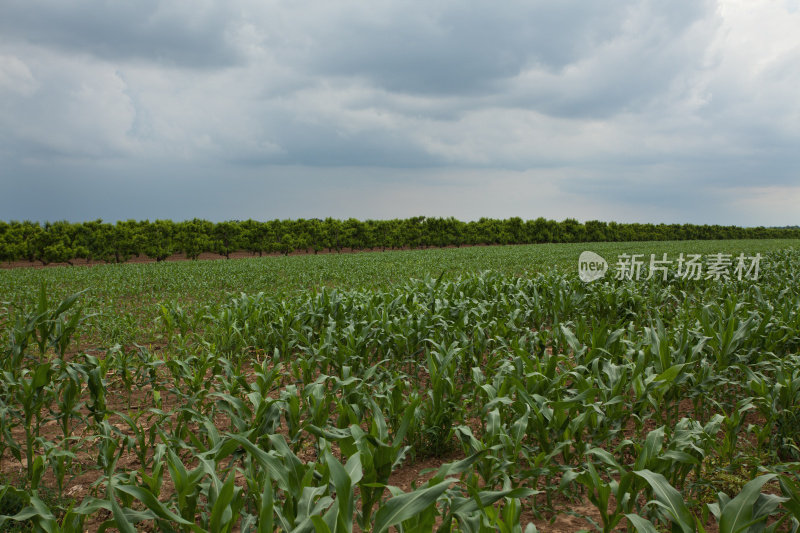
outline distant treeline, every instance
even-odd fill
[[[298,250],[308,251],[375,250],[476,245],[660,240],[800,238],[800,229],[679,224],[629,224],[595,221],[581,223],[571,218],[560,222],[541,218],[525,221],[519,218],[499,220],[483,218],[477,221],[464,222],[451,218],[416,217],[396,220],[314,219],[258,221],[251,220],[214,223],[200,219],[178,222],[168,220],[144,221],[127,220],[111,224],[99,220],[81,223],[57,222],[0,222],[0,261],[37,261],[44,264],[82,259],[89,261],[124,262],[134,257],[145,256],[160,261],[181,252],[188,258],[195,259],[202,253],[209,252],[229,257],[232,252],[245,251],[260,255],[272,253],[288,254]]]

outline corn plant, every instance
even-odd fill
[[[793,473],[788,473],[779,477],[779,482],[782,494],[786,499],[782,504],[785,509],[791,514],[791,523],[790,530],[794,533],[800,532],[800,476],[795,472]]]
[[[459,349],[457,342],[448,346],[443,344],[439,345],[433,343],[433,348],[427,352],[428,372],[430,386],[427,399],[421,406],[422,430],[427,448],[434,454],[439,454],[448,448],[453,434],[453,422],[459,418],[461,396],[456,374]]]
[[[373,402],[372,407],[373,418],[368,433],[355,424],[346,429],[322,428],[315,426],[309,426],[309,431],[319,436],[337,443],[345,457],[352,458],[358,456],[362,472],[358,481],[361,497],[361,512],[358,517],[358,523],[361,528],[366,528],[370,521],[374,507],[380,500],[391,474],[404,460],[409,447],[404,444],[406,432],[414,417],[417,406],[415,402],[408,405],[400,429],[390,437],[383,415],[377,404]]]
[[[87,375],[87,384],[90,395],[89,401],[86,404],[93,418],[95,426],[101,424],[106,417],[108,413],[106,401],[106,391],[107,383],[105,379],[107,369],[105,365],[105,361],[101,361],[94,357],[84,353],[84,369]]]
[[[84,366],[80,363],[57,360],[54,374],[56,405],[56,409],[51,411],[51,416],[58,421],[64,441],[68,442],[72,433],[72,420],[81,418],[80,409],[83,405],[82,396],[82,390],[87,378]]]
[[[65,314],[75,306],[84,291],[73,294],[64,299],[57,306],[51,306],[48,297],[46,284],[42,283],[39,288],[36,304],[30,311],[16,313],[9,334],[9,356],[7,370],[12,370],[22,368],[24,359],[30,356],[28,349],[29,345],[35,344],[38,349],[38,358],[43,360],[49,347],[53,349],[62,359],[73,337],[78,328],[87,317],[83,317],[80,309],[73,313],[69,318],[65,318]]]
[[[16,413],[24,431],[25,439],[23,445],[26,463],[28,483],[32,483],[34,476],[34,456],[39,445],[38,441],[40,430],[45,414],[44,409],[50,405],[53,396],[52,381],[53,371],[51,362],[43,362],[41,363],[33,363],[30,368],[24,368],[17,377],[8,372],[4,372],[4,380],[14,403],[20,406]]]
[[[776,478],[778,474],[765,474],[754,479],[747,483],[736,497],[732,498],[723,493],[719,493],[717,503],[708,504],[707,508],[714,517],[720,533],[737,533],[747,531],[778,531],[782,523],[789,519],[789,514],[785,514],[766,527],[765,522],[778,511],[781,504],[791,501],[791,497],[783,497],[761,492],[762,486]],[[699,517],[691,513],[679,492],[667,482],[663,476],[645,469],[634,473],[647,481],[654,493],[655,499],[648,503],[656,508],[661,519],[672,524],[673,529],[689,533],[705,530]],[[637,531],[649,533],[656,530],[651,523],[637,515],[626,515]],[[782,486],[785,492],[792,493],[794,488],[787,483],[788,479],[784,478]]]
[[[77,506],[72,506],[66,509],[53,509],[49,506],[34,492],[23,490],[9,486],[0,486],[0,502],[8,498],[14,498],[21,502],[22,507],[18,513],[10,516],[0,514],[0,529],[5,529],[10,522],[17,522],[29,526],[35,531],[43,531],[57,533],[83,533],[85,529],[85,524],[88,517],[102,509],[103,505],[90,499]],[[60,518],[55,515],[61,514]]]
[[[19,460],[21,459],[21,450],[19,445],[14,438],[11,431],[15,424],[13,410],[0,397],[0,468],[2,468],[4,455],[8,450],[12,456]]]

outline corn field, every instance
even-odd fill
[[[435,270],[381,286],[333,287],[302,282],[295,291],[230,293],[216,301],[200,298],[147,303],[148,342],[126,341],[88,351],[83,341],[102,324],[85,291],[65,296],[46,285],[4,304],[0,325],[3,354],[0,390],[0,529],[41,531],[308,532],[547,531],[561,515],[578,513],[589,531],[800,531],[800,250],[786,249],[767,252],[758,281],[660,279],[582,283],[574,272],[552,269],[539,272]],[[393,483],[399,470],[427,461],[436,464],[404,489]]]

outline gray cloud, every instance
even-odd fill
[[[234,64],[240,59],[239,52],[231,42],[232,36],[233,12],[222,3],[206,2],[185,3],[172,0],[138,0],[134,2],[111,2],[88,0],[64,2],[56,0],[3,0],[0,27],[4,40],[22,41],[42,46],[57,48],[113,61],[134,59],[168,65],[195,67],[218,67]]]
[[[421,9],[401,3],[390,5],[379,13],[356,6],[332,13],[334,24],[326,23],[312,38],[312,44],[302,51],[300,58],[310,71],[333,75],[361,77],[379,87],[392,91],[423,94],[484,94],[498,89],[498,83],[518,75],[523,70],[534,66],[556,71],[581,58],[594,46],[613,37],[617,32],[626,7],[622,2],[598,5],[581,2],[513,2],[509,4],[466,4],[462,2],[434,2]]]
[[[599,4],[580,2],[516,2],[509,4],[466,4],[459,2],[437,2],[424,9],[411,10],[404,4],[394,4],[378,13],[357,8],[336,10],[306,46],[285,53],[287,57],[297,61],[311,72],[360,78],[378,88],[391,92],[429,96],[482,96],[493,103],[574,116],[607,115],[668,90],[674,78],[697,65],[712,33],[693,31],[696,26],[715,19],[713,1],[683,1],[666,4],[652,2],[618,1]],[[467,106],[477,103],[468,99]]]
[[[146,1],[128,4],[90,0],[72,2],[0,0],[0,218],[188,217],[235,218],[281,216],[403,216],[417,214],[469,217],[513,215],[667,221],[785,223],[786,199],[800,198],[800,103],[795,96],[800,77],[800,14],[773,0],[755,0],[744,6],[731,0],[617,0],[602,3],[562,2],[467,3],[444,0],[415,5],[397,2],[239,0],[191,3]]]

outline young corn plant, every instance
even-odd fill
[[[734,533],[762,531],[780,531],[781,524],[789,520],[791,515],[784,513],[767,526],[767,521],[777,513],[781,504],[788,502],[789,498],[761,492],[764,485],[776,478],[777,474],[765,474],[754,479],[747,483],[736,497],[732,498],[723,493],[719,493],[717,503],[707,505],[707,509],[715,519],[719,533]],[[691,512],[680,494],[663,476],[645,469],[634,473],[649,483],[655,498],[647,504],[654,508],[660,521],[671,524],[673,531],[680,531],[685,533],[704,532],[703,520]],[[653,523],[634,513],[626,516],[637,532],[650,533],[657,531]]]
[[[106,393],[107,383],[105,378],[107,371],[105,364],[105,360],[101,361],[95,357],[84,353],[84,360],[83,367],[87,377],[87,385],[90,395],[89,400],[86,405],[92,417],[95,428],[101,424],[105,419],[108,413],[106,401]]]
[[[83,405],[82,396],[82,390],[87,380],[87,375],[83,364],[75,362],[66,362],[62,360],[57,360],[54,381],[56,385],[56,409],[51,411],[51,416],[58,421],[65,444],[70,440],[72,433],[72,422],[76,419],[80,420],[82,416],[81,409]]]
[[[439,455],[450,447],[453,434],[453,425],[455,421],[460,419],[463,411],[462,406],[462,397],[457,375],[458,359],[462,351],[459,347],[457,341],[449,345],[436,343],[431,340],[432,348],[427,352],[429,385],[428,396],[421,406],[422,429],[427,450],[434,455]]]
[[[24,452],[27,475],[27,482],[31,484],[35,474],[34,457],[41,446],[39,440],[40,430],[45,414],[45,410],[51,403],[54,396],[52,362],[33,362],[30,367],[22,369],[18,377],[9,372],[5,372],[3,377],[10,397],[19,408],[13,411],[24,431]]]
[[[19,489],[8,485],[0,487],[0,502],[5,501],[12,498],[19,502],[20,510],[14,515],[0,515],[0,530],[9,530],[14,531],[16,527],[22,530],[42,531],[56,533],[84,533],[87,518],[106,506],[89,498],[80,505],[54,509],[43,500],[36,492]],[[10,522],[16,522],[18,526],[13,526]]]
[[[5,403],[0,397],[0,470],[2,470],[3,464],[3,459],[7,451],[17,460],[21,460],[21,450],[19,445],[14,438],[12,434],[12,428],[16,425],[15,420],[15,416],[12,408]]]
[[[783,503],[783,507],[788,511],[791,516],[791,523],[788,529],[793,533],[797,533],[800,529],[800,475],[796,472],[788,473],[779,477],[779,482],[782,494],[786,499]]]
[[[379,503],[393,471],[404,461],[409,448],[404,443],[406,432],[413,420],[417,406],[415,402],[408,404],[400,429],[390,436],[384,417],[377,403],[372,402],[371,408],[373,417],[367,433],[359,426],[354,424],[345,429],[324,428],[309,426],[308,430],[323,440],[329,440],[338,444],[344,457],[348,457],[348,462],[357,456],[361,473],[357,482],[360,492],[361,510],[357,517],[357,522],[362,529],[366,529],[370,523],[375,506]]]
[[[722,425],[723,437],[720,443],[714,442],[712,444],[715,448],[718,455],[729,465],[728,469],[736,470],[741,453],[738,444],[739,438],[745,422],[745,417],[748,411],[756,409],[750,397],[740,399],[728,414],[723,415],[722,420]]]
[[[9,365],[6,369],[22,368],[24,359],[30,357],[28,347],[32,342],[38,349],[38,357],[40,361],[45,359],[47,350],[52,348],[62,359],[65,354],[77,329],[88,317],[84,317],[80,309],[76,310],[69,318],[64,317],[76,304],[84,291],[71,295],[64,299],[57,306],[51,306],[48,298],[46,285],[42,283],[39,288],[37,301],[34,308],[27,312],[21,312],[17,313],[9,335]]]

